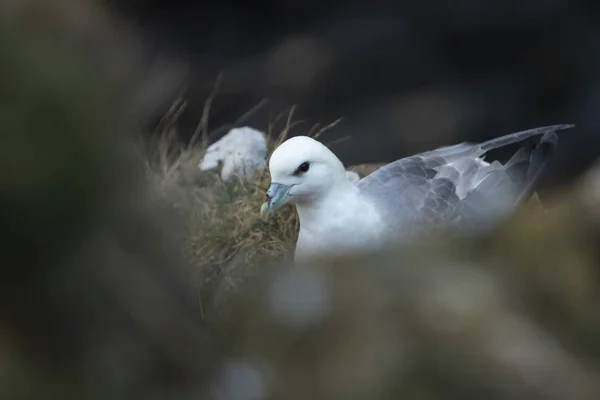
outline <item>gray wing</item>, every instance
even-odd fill
[[[517,203],[530,196],[556,146],[557,140],[556,131],[570,128],[574,125],[555,125],[532,129],[507,135],[478,144],[465,143],[444,147],[402,159],[386,165],[356,183],[362,194],[368,197],[384,211],[390,229],[399,233],[410,224],[415,228],[427,228],[449,225],[472,228],[491,222],[510,211]],[[490,150],[520,142],[535,136],[541,136],[533,149],[522,147],[504,164],[497,161],[488,164],[481,158]]]

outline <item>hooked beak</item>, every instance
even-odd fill
[[[293,185],[286,185],[275,182],[272,182],[271,185],[266,194],[266,198],[265,202],[261,205],[260,212],[261,218],[266,219],[272,214],[278,210],[284,203],[288,196],[291,189]]]

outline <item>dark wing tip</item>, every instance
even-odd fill
[[[567,129],[575,128],[575,124],[560,124],[558,125],[552,125],[544,126],[537,128],[538,130],[543,131],[550,131],[554,132],[559,131],[563,131]]]
[[[541,145],[548,142],[554,145],[556,145],[558,141],[558,136],[556,132],[557,131],[550,131],[545,134],[544,134],[540,140],[539,145]]]
[[[533,132],[538,134],[543,133],[553,133],[559,131],[561,131],[574,128],[577,125],[573,124],[558,124],[556,125],[552,125],[544,126],[536,128],[529,130],[529,132]]]
[[[560,125],[555,125],[547,126],[540,129],[551,129],[555,131],[562,130],[570,129],[575,127],[577,125],[573,124],[558,124]]]
[[[491,150],[509,145],[526,140],[527,139],[535,136],[552,134],[558,131],[573,128],[575,124],[559,124],[555,125],[552,125],[534,128],[523,131],[517,132],[496,138],[487,141],[480,144],[479,147],[483,152],[487,152]]]

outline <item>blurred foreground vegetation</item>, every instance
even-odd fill
[[[297,228],[291,208],[269,223],[257,217],[269,177],[262,175],[252,182],[220,183],[216,174],[196,170],[201,151],[173,144],[166,128],[160,141],[141,146],[134,134],[137,126],[128,105],[135,68],[114,71],[110,57],[99,63],[95,53],[110,52],[102,41],[67,40],[82,19],[50,20],[47,26],[34,24],[38,2],[21,2],[34,8],[14,8],[0,20],[0,121],[4,134],[0,136],[3,258],[0,269],[0,398],[121,399],[341,399],[413,398],[418,399],[600,399],[600,317],[598,313],[600,241],[598,203],[582,196],[578,186],[550,198],[545,208],[533,201],[492,232],[474,237],[436,237],[409,248],[400,247],[378,254],[364,254],[290,267],[286,255]]]

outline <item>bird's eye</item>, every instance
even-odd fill
[[[303,162],[297,169],[297,173],[303,173],[308,171],[310,166],[311,165],[307,162]]]

